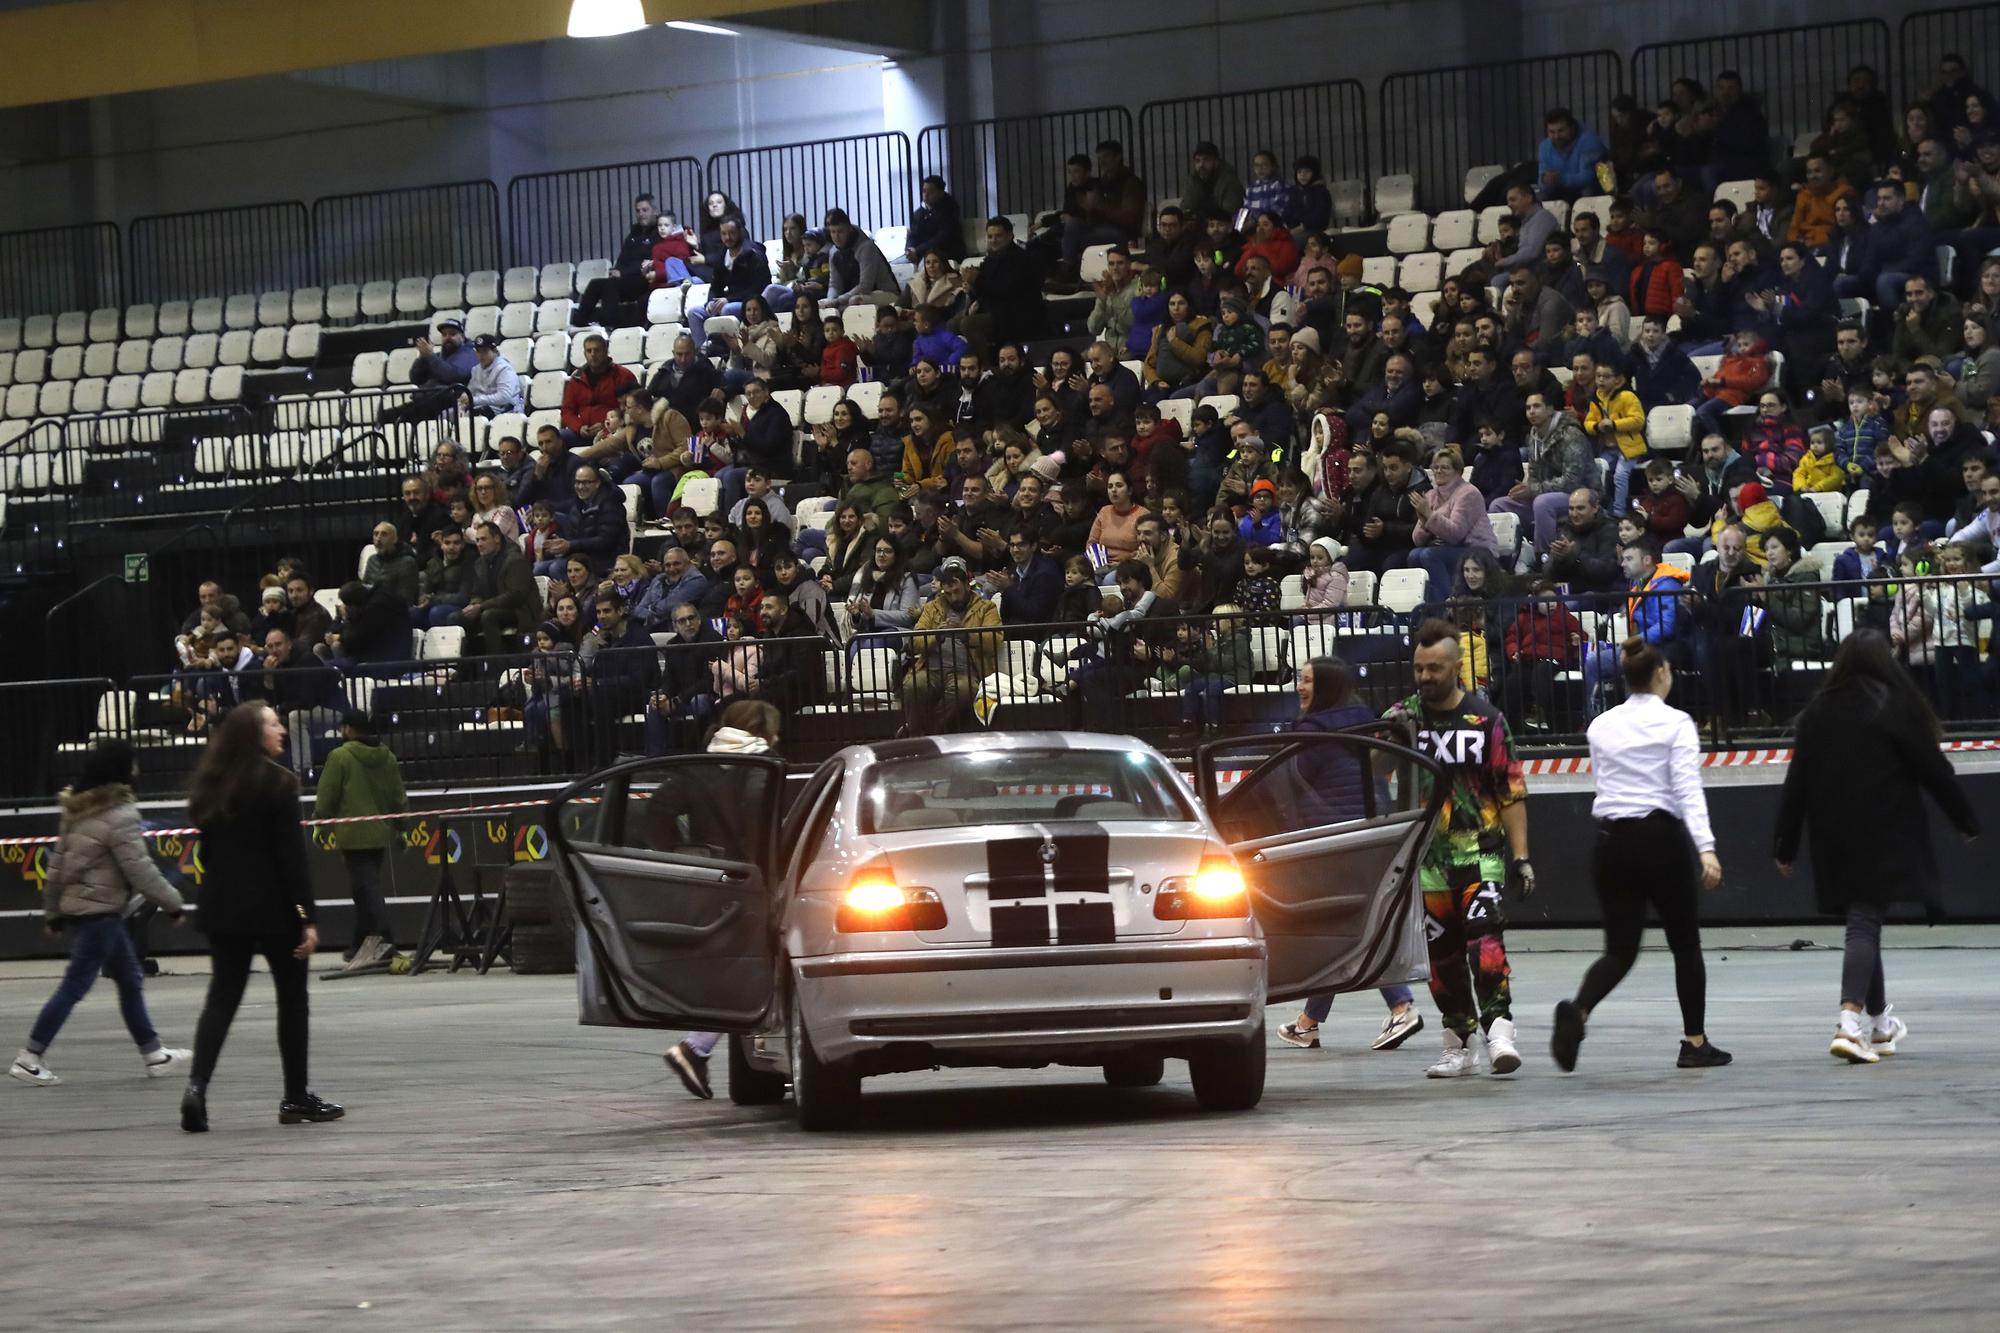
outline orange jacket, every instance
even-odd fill
[[[1717,372],[1722,387],[1705,386],[1704,391],[1708,397],[1721,399],[1733,406],[1742,405],[1760,392],[1770,379],[1771,371],[1768,359],[1768,345],[1759,338],[1748,353],[1731,352],[1725,355]]]
[[[1786,239],[1817,246],[1826,244],[1835,219],[1835,206],[1840,197],[1853,195],[1852,188],[1845,181],[1835,178],[1824,192],[1816,192],[1808,186],[1800,186],[1795,194],[1794,209]]]

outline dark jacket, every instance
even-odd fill
[[[796,471],[795,429],[787,410],[772,400],[746,420],[734,461],[741,465],[762,467],[775,478],[790,479]]]
[[[262,699],[283,716],[299,708],[339,708],[339,671],[317,660],[308,649],[295,644],[290,658],[278,668],[266,668],[261,662],[242,671],[240,685],[244,699]]]
[[[1868,258],[1872,275],[1896,272],[1922,275],[1935,283],[1937,274],[1936,239],[1932,227],[1919,209],[1906,205],[1890,220],[1877,219],[1868,229]]]
[[[715,692],[710,665],[724,650],[725,638],[704,622],[692,640],[675,635],[660,654],[665,660],[658,691],[685,705],[698,694]]]
[[[1001,601],[1001,620],[1004,625],[1027,625],[1052,623],[1056,618],[1056,605],[1063,588],[1063,571],[1056,561],[1038,553],[1031,557],[1024,572],[1017,573],[1013,586],[1006,590]]]
[[[1360,749],[1316,744],[1299,756],[1300,775],[1305,781],[1308,794],[1300,817],[1310,826],[1347,822],[1365,818],[1367,809],[1364,764]],[[1334,733],[1376,721],[1374,712],[1362,703],[1352,702],[1303,714],[1291,723],[1289,730],[1305,733]],[[1378,809],[1387,809],[1385,801]]]
[[[204,871],[199,894],[199,925],[210,935],[241,935],[292,941],[300,936],[303,926],[315,922],[316,909],[308,869],[306,840],[300,817],[297,780],[273,763],[262,790],[246,798],[241,809],[226,817],[212,818],[201,825],[199,851]]]
[[[1570,583],[1574,592],[1600,592],[1620,589],[1625,585],[1618,560],[1616,524],[1607,511],[1601,511],[1595,523],[1587,531],[1577,532],[1565,518],[1559,529],[1558,537],[1570,539],[1576,545],[1566,558],[1550,555],[1545,575],[1551,583]]]
[[[974,291],[977,308],[993,320],[995,341],[1022,343],[1039,335],[1043,319],[1043,300],[1041,276],[1034,258],[1023,246],[1017,244],[986,255]]]
[[[698,356],[685,373],[680,373],[671,358],[652,376],[648,386],[649,395],[656,401],[664,401],[690,423],[696,422],[698,405],[722,387],[723,375],[706,357]]]
[[[754,295],[760,296],[766,287],[771,285],[771,272],[765,254],[752,243],[747,241],[733,259],[722,249],[710,256],[714,277],[709,294],[711,300],[741,302]]]
[[[388,587],[407,605],[416,602],[421,578],[418,556],[407,546],[400,545],[386,555],[379,551],[369,554],[362,572],[362,582],[372,587]]]
[[[602,483],[590,502],[574,501],[570,507],[569,539],[571,552],[589,554],[600,568],[616,556],[630,550],[630,532],[621,490]]]
[[[1687,353],[1671,343],[1665,343],[1657,360],[1649,356],[1645,349],[1635,341],[1626,360],[1626,372],[1631,378],[1633,391],[1647,410],[1666,405],[1692,405],[1700,399],[1701,375]]]
[[[1857,682],[1844,689],[1824,691],[1808,704],[1798,720],[1774,835],[1773,856],[1783,864],[1796,861],[1803,832],[1809,842],[1818,910],[1839,915],[1856,903],[1884,907],[1893,902],[1919,902],[1934,920],[1939,910],[1938,872],[1922,795],[1927,791],[1960,833],[1976,837],[1982,825],[1916,707],[1872,682]],[[1856,775],[1866,775],[1866,809],[1855,808]]]
[[[919,205],[912,213],[907,230],[906,244],[920,262],[927,250],[937,249],[945,259],[956,261],[965,257],[963,227],[959,205],[949,193],[943,193],[937,206]]]
[[[656,226],[634,223],[621,240],[614,264],[622,276],[639,276],[643,265],[651,256],[658,237]]]
[[[368,596],[361,606],[347,612],[341,626],[340,655],[356,662],[394,661],[408,659],[412,654],[407,602],[389,587],[371,587]]]
[[[426,500],[419,510],[413,513],[405,503],[398,503],[386,520],[397,528],[401,546],[415,552],[420,563],[436,552],[433,533],[451,526],[448,508],[433,501]]]
[[[431,558],[421,576],[418,591],[429,600],[429,605],[460,607],[466,604],[473,564],[477,553],[462,548],[460,558],[455,561],[445,561],[441,552]]]
[[[512,610],[516,629],[526,629],[536,622],[542,606],[530,563],[512,544],[504,544],[494,556],[476,556],[469,584],[471,600],[480,602],[482,613],[487,611]]]

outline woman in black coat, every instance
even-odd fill
[[[308,1091],[308,961],[319,943],[295,776],[277,762],[288,746],[284,723],[268,705],[258,700],[233,709],[216,728],[190,782],[189,811],[199,831],[204,875],[199,901],[200,923],[210,939],[212,979],[197,1028],[191,1077],[181,1105],[183,1130],[207,1132],[206,1090],[247,982],[252,960],[260,954],[267,961],[276,989],[279,1043],[285,1083],[279,1118],[281,1124],[340,1119],[344,1109]]]
[[[1847,918],[1840,1015],[1830,1053],[1853,1063],[1875,1063],[1881,1054],[1893,1054],[1907,1027],[1888,1012],[1880,955],[1880,936],[1887,908],[1894,902],[1921,902],[1933,921],[1939,914],[1938,874],[1922,796],[1926,791],[1968,841],[1980,834],[1980,823],[1938,746],[1939,726],[1921,691],[1896,661],[1885,635],[1862,629],[1842,644],[1828,678],[1798,719],[1792,759],[1782,793],[1773,851],[1780,873],[1790,876],[1804,830],[1809,835],[1819,911]],[[1859,782],[1871,806],[1864,818],[1852,806]]]

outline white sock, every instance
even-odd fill
[[[1841,1031],[1851,1035],[1862,1036],[1868,1035],[1862,1025],[1863,1015],[1859,1012],[1843,1008],[1840,1014],[1839,1026]]]

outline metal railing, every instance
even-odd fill
[[[503,266],[498,189],[489,179],[421,187],[330,196],[317,199],[312,207],[312,225],[318,277],[322,284],[361,283],[412,276],[497,270]]]
[[[1138,168],[1157,203],[1179,199],[1195,145],[1212,140],[1247,182],[1251,155],[1262,149],[1275,154],[1281,178],[1290,184],[1294,158],[1310,153],[1321,161],[1323,178],[1329,182],[1348,180],[1361,182],[1364,210],[1373,179],[1365,93],[1360,81],[1350,79],[1228,94],[1148,102],[1140,111]]]
[[[1768,121],[1771,134],[1788,144],[1803,132],[1822,130],[1828,109],[1845,88],[1849,68],[1863,63],[1883,72],[1890,66],[1890,31],[1882,20],[1870,19],[1725,34],[1642,45],[1631,56],[1631,86],[1643,107],[1667,96],[1675,79],[1689,76],[1709,86],[1720,71],[1734,68],[1742,77],[1747,94],[1756,98]]]
[[[315,269],[311,217],[304,202],[296,200],[228,208],[139,217],[129,223],[126,230],[130,300],[151,302],[194,299],[300,288],[312,283]]]
[[[630,225],[632,199],[642,193],[651,193],[662,211],[672,211],[683,224],[699,231],[699,209],[704,195],[701,162],[693,157],[678,157],[530,174],[513,178],[506,187],[511,264],[534,266],[593,257],[615,257],[623,233]]]
[[[0,233],[0,318],[120,306],[124,303],[124,270],[119,228],[111,222],[102,222]]]
[[[1623,63],[1613,51],[1600,50],[1525,60],[1477,64],[1393,74],[1383,80],[1378,93],[1382,174],[1413,174],[1418,207],[1433,213],[1466,207],[1463,185],[1469,168],[1482,165],[1512,165],[1532,158],[1544,132],[1544,116],[1551,108],[1566,107],[1585,125],[1608,137],[1609,104],[1623,89]]]
[[[0,749],[8,755],[8,762],[0,767],[0,798],[24,802],[48,799],[66,779],[57,774],[60,747],[72,737],[101,730],[116,731],[126,720],[99,705],[114,684],[108,677],[0,682]]]
[[[778,238],[784,215],[801,212],[816,227],[827,209],[840,206],[865,231],[907,224],[915,193],[910,140],[898,131],[714,153],[708,158],[705,171],[707,190],[722,192],[740,206],[752,239]]]
[[[1992,52],[2000,51],[2000,2],[1953,6],[1917,12],[1903,17],[1895,37],[1900,65],[1900,100],[1903,104],[1927,98],[1935,85],[1939,63],[1946,54],[1958,54],[1975,63],[1975,79],[1989,88],[1995,76],[1991,63]]]
[[[1060,207],[1064,191],[1064,162],[1074,154],[1092,155],[1096,144],[1109,138],[1126,144],[1128,152],[1136,152],[1132,115],[1123,106],[1103,106],[1075,110],[935,125],[923,129],[917,140],[918,176],[942,175],[966,219],[977,220],[1003,213],[1034,215]]]

